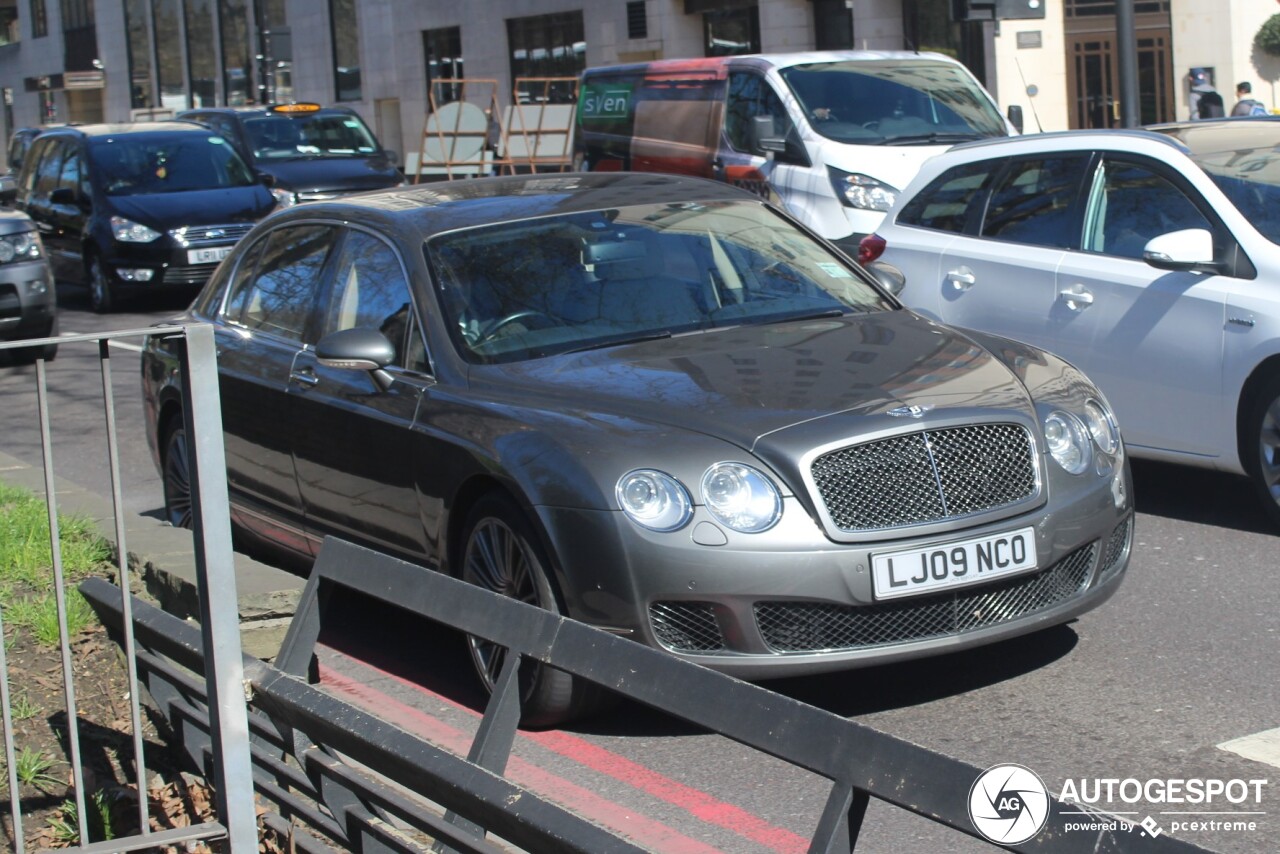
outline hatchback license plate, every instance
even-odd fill
[[[233,247],[229,246],[194,249],[188,250],[188,264],[206,264],[219,262],[229,255]]]
[[[877,599],[887,599],[921,594],[985,581],[992,578],[1035,567],[1037,563],[1034,529],[1029,528],[930,547],[874,555],[872,559],[874,592]]]

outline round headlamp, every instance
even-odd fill
[[[1064,470],[1075,475],[1082,474],[1088,467],[1091,459],[1089,431],[1077,416],[1060,410],[1054,410],[1046,416],[1043,424],[1045,437],[1050,455]]]
[[[1114,419],[1109,411],[1100,402],[1091,399],[1084,405],[1084,417],[1089,433],[1097,447],[1105,454],[1114,456],[1120,448],[1120,435]]]
[[[780,518],[782,507],[780,495],[770,479],[758,470],[740,463],[725,462],[714,465],[707,470],[702,478],[701,489],[706,508],[717,521],[729,528],[744,533],[758,533],[770,529]]]
[[[627,473],[620,478],[615,490],[618,503],[626,515],[639,525],[657,532],[667,532],[675,530],[686,524],[692,514],[692,504],[683,485],[673,477],[657,470],[639,469]]]

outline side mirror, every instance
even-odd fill
[[[1007,109],[1007,117],[1010,122],[1020,135],[1024,130],[1024,124],[1023,111],[1021,105],[1010,105]]]
[[[58,206],[74,206],[78,204],[79,198],[75,191],[67,187],[62,187],[54,189],[50,195],[50,204]]]
[[[322,366],[335,369],[371,372],[376,383],[384,390],[391,385],[392,378],[383,370],[395,361],[395,350],[393,344],[381,333],[371,328],[352,328],[331,333],[320,340],[316,346],[317,359]]]
[[[750,141],[752,150],[757,153],[785,153],[786,149],[785,139],[776,135],[775,119],[771,116],[753,116],[749,125]]]
[[[1161,270],[1219,273],[1223,266],[1214,258],[1212,233],[1205,229],[1186,229],[1160,235],[1149,240],[1144,248],[1142,258],[1147,264]]]
[[[384,149],[383,154],[386,160],[393,166],[399,165],[399,156],[396,151],[389,149]]]
[[[257,178],[258,182],[269,188],[274,187],[276,180],[275,176],[265,172],[257,172]]]
[[[898,296],[905,287],[906,281],[905,276],[900,269],[895,266],[882,261],[873,261],[863,266],[875,278],[877,282],[894,296]]]

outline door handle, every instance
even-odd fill
[[[960,268],[950,271],[946,274],[953,287],[958,290],[966,290],[976,282],[976,277],[972,271],[966,266],[961,266]]]
[[[319,379],[310,369],[299,371],[291,371],[290,376],[290,381],[310,386],[313,386],[319,383]]]
[[[1077,284],[1060,291],[1059,296],[1071,311],[1080,312],[1094,303],[1094,295],[1082,285]]]

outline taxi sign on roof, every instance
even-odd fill
[[[275,105],[271,107],[271,111],[278,113],[310,113],[318,111],[322,108],[319,104],[308,102],[296,103]]]

